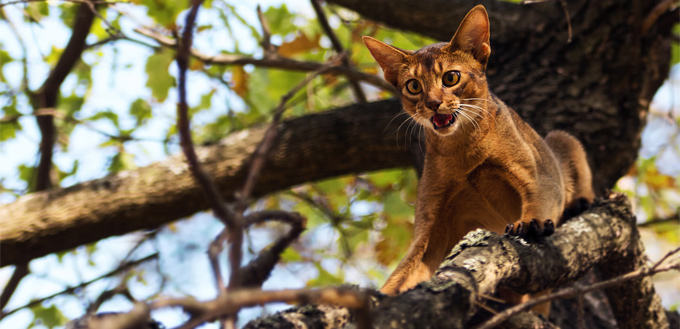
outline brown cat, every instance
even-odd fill
[[[382,293],[391,294],[402,292],[431,277],[452,248],[469,232],[478,228],[529,238],[550,235],[566,208],[587,206],[594,198],[591,183],[591,174],[582,145],[573,136],[561,131],[551,131],[544,140],[510,108],[488,90],[485,72],[491,49],[488,17],[485,8],[479,4],[468,13],[450,42],[434,44],[415,51],[402,50],[365,36],[364,43],[383,70],[385,79],[400,92],[403,109],[417,122],[425,127],[426,149],[424,169],[418,188],[414,240],[406,255],[381,289]]]

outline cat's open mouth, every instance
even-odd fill
[[[430,121],[433,123],[434,127],[435,130],[441,128],[447,127],[451,125],[455,122],[455,118],[453,114],[435,114],[435,115],[431,117]]]

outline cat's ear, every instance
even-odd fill
[[[363,41],[371,54],[383,70],[385,79],[397,89],[399,68],[405,63],[407,58],[410,54],[410,52],[392,46],[384,43],[374,38],[366,36],[363,36]]]
[[[453,50],[461,50],[469,53],[479,62],[485,67],[491,52],[490,43],[490,32],[488,15],[483,5],[478,5],[470,10],[461,23],[456,33],[448,46]]]

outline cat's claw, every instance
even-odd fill
[[[516,236],[521,238],[530,239],[536,239],[549,236],[553,234],[555,230],[555,226],[553,221],[549,219],[544,221],[542,228],[538,219],[532,219],[528,224],[524,222],[512,223],[507,225],[505,230],[505,234],[511,236]]]

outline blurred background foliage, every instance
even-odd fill
[[[175,51],[135,32],[135,28],[150,27],[169,37],[178,25],[189,1],[134,0],[100,8],[81,60],[61,87],[58,109],[53,109],[58,131],[58,147],[53,161],[60,187],[149,164],[179,151],[175,122]],[[393,169],[314,182],[270,195],[252,204],[252,209],[280,208],[299,212],[308,218],[308,228],[303,237],[283,254],[283,260],[264,288],[314,287],[349,282],[378,288],[406,250],[411,238],[417,178],[413,169]],[[103,292],[125,284],[137,300],[162,296],[192,296],[203,300],[216,294],[205,253],[208,243],[220,230],[222,225],[206,212],[150,232],[140,232],[110,239],[32,261],[30,275],[23,282],[4,311],[18,310],[2,319],[2,327],[56,328],[82,313]],[[0,171],[0,202],[10,202],[34,190],[39,138],[31,98],[57,61],[71,33],[76,3],[35,1],[2,6],[0,25]],[[677,103],[679,70],[676,64],[669,80],[659,93],[667,97],[651,105],[638,162],[615,187],[631,196],[652,258],[679,242],[678,212],[680,208],[680,107]],[[235,131],[268,122],[281,97],[308,73],[253,66],[207,65],[195,59],[190,63],[189,101],[196,144],[210,144]],[[195,48],[206,54],[236,54],[261,57],[263,32],[255,11],[256,2],[207,0],[199,16]],[[261,1],[261,6],[279,56],[322,63],[336,54],[308,2]],[[375,74],[382,74],[359,39],[366,34],[404,49],[417,49],[434,41],[419,35],[393,30],[338,7],[324,7],[330,23],[358,69]],[[295,117],[354,103],[346,78],[322,74],[294,97],[284,117]],[[246,258],[251,257],[287,228],[274,223],[251,229],[246,236]],[[666,307],[677,307],[680,284],[677,278],[656,276]],[[162,310],[153,315],[170,327],[184,319],[179,311]],[[101,306],[100,311],[127,310],[131,303],[118,295]],[[121,264],[151,255],[155,257],[141,265],[108,275]],[[242,321],[286,306],[276,305],[244,311]],[[368,85],[363,85],[370,101],[391,96]],[[7,282],[12,268],[0,269],[0,282]],[[678,43],[673,44],[673,65],[680,61]],[[401,128],[410,132],[416,129],[406,123]],[[405,141],[394,140],[407,148]]]

